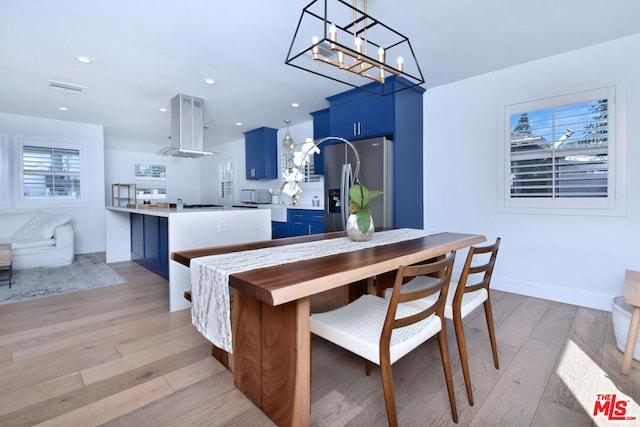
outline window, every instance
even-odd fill
[[[312,154],[308,156],[308,163],[301,169],[301,173],[305,176],[302,182],[308,183],[313,182],[320,182],[320,175],[315,173],[315,156],[312,152]],[[293,153],[297,151],[301,151],[302,144],[296,144],[293,149],[287,151],[283,154],[281,166],[283,171],[297,166],[293,163]]]
[[[556,209],[616,209],[616,183],[619,184],[617,174],[623,172],[623,167],[615,156],[622,153],[621,143],[616,137],[616,100],[614,87],[610,87],[558,97],[507,106],[505,110],[505,142],[504,146],[505,160],[505,209],[524,209],[530,212],[534,209],[552,211]]]
[[[7,182],[11,182],[9,176],[9,163],[6,159],[5,150],[7,150],[6,136],[4,134],[0,134],[0,207],[4,206],[6,202],[5,185],[5,179]]]
[[[219,161],[218,170],[218,186],[219,184],[218,192],[218,196],[222,199],[234,199],[234,190],[235,172],[234,161],[231,159],[223,159]]]
[[[24,199],[79,199],[81,194],[80,178],[81,174],[80,149],[64,148],[52,146],[29,145],[25,143],[22,147],[22,187]]]
[[[136,185],[138,199],[166,199],[166,165],[158,164],[150,164],[136,163],[134,166],[134,177]]]

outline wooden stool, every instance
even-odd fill
[[[626,270],[625,279],[625,290],[624,295],[626,304],[633,306],[633,310],[626,345],[621,368],[621,373],[625,375],[629,374],[631,367],[631,363],[636,343],[640,322],[640,272],[631,270]]]

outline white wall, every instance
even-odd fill
[[[631,53],[640,51],[640,34],[630,37],[529,63],[428,90],[424,96],[424,144],[425,228],[483,233],[491,240],[500,235],[503,239],[493,281],[494,288],[558,301],[609,310],[611,297],[623,294],[625,268],[640,269],[640,253],[638,242],[640,227],[640,169],[634,166],[640,164],[640,130],[634,123],[640,115],[640,59]],[[613,84],[626,85],[626,128],[618,129],[618,134],[626,133],[627,173],[626,216],[605,216],[507,214],[498,212],[500,120],[505,105],[605,86]]]
[[[75,253],[87,253],[104,251],[105,245],[105,237],[104,233],[105,223],[104,198],[104,153],[103,126],[69,122],[0,113],[0,134],[4,134],[6,145],[3,155],[2,169],[0,173],[3,186],[3,196],[0,207],[4,210],[22,209],[16,202],[14,176],[12,168],[14,137],[21,137],[63,142],[69,142],[82,145],[84,166],[88,168],[83,188],[86,192],[85,199],[86,203],[81,206],[40,208],[41,210],[54,213],[70,213],[73,217],[72,222],[75,232]]]
[[[108,149],[104,150],[105,172],[104,204],[111,205],[111,184],[116,183],[135,183],[134,176],[134,167],[135,163],[164,164],[167,168],[167,200],[153,200],[157,202],[167,202],[175,203],[179,197],[186,203],[194,204],[212,201],[201,196],[201,184],[212,178],[214,171],[202,167],[204,158],[183,158],[162,156],[155,154],[160,147],[153,145],[147,147],[141,146],[136,147],[139,151]]]
[[[221,200],[217,197],[218,179],[217,173],[219,160],[225,158],[235,159],[236,167],[236,196],[233,203],[238,203],[240,199],[240,188],[279,189],[283,181],[282,176],[281,159],[286,151],[280,143],[286,132],[286,127],[278,130],[278,178],[274,180],[247,180],[245,170],[245,149],[244,138],[236,141],[218,146],[213,149],[219,154],[203,160],[203,170],[212,170],[211,179],[203,179],[202,192],[214,196],[216,203],[229,204],[229,202]],[[300,193],[299,204],[311,206],[313,197],[318,196],[322,201],[323,197],[323,183],[301,183],[302,193]],[[309,121],[289,126],[290,133],[296,144],[304,143],[305,139],[313,137],[313,123],[311,117]],[[281,198],[286,204],[290,204],[292,199],[284,194]]]

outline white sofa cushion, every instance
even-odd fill
[[[5,241],[9,240],[15,233],[18,230],[23,226],[33,217],[41,211],[29,211],[31,212],[8,213],[4,213],[0,214],[0,238]]]
[[[14,240],[12,243],[12,250],[26,249],[33,248],[39,248],[51,246],[55,246],[56,240],[52,238],[51,239],[37,240],[29,240],[25,241],[19,240]]]
[[[64,214],[51,214],[43,212],[38,212],[32,217],[20,228],[13,235],[13,241],[22,241],[47,240],[52,238],[55,228],[59,226],[68,223],[73,216]]]

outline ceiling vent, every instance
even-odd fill
[[[86,87],[78,85],[57,81],[53,80],[49,80],[49,88],[55,90],[63,91],[69,93],[82,93]]]

